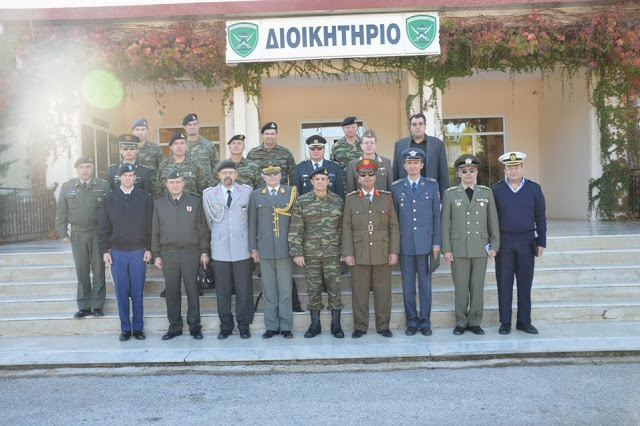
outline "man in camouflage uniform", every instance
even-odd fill
[[[238,135],[234,135],[228,142],[228,148],[231,155],[224,161],[231,161],[235,163],[237,175],[235,182],[239,184],[243,184],[251,186],[254,190],[264,185],[264,181],[261,177],[258,164],[242,156],[245,148],[245,135],[241,134]],[[218,174],[216,174],[210,186],[215,186],[219,184],[220,180]]]
[[[139,163],[153,170],[155,178],[155,172],[158,168],[160,164],[165,158],[162,149],[159,145],[148,140],[148,124],[146,119],[141,118],[134,121],[132,128],[132,133],[139,138],[138,147],[138,153],[136,158]],[[153,182],[155,186],[157,182]]]
[[[71,243],[72,252],[77,276],[77,302],[79,310],[73,318],[83,318],[90,315],[103,316],[102,310],[105,300],[106,293],[105,278],[105,266],[98,245],[98,212],[104,196],[110,191],[109,186],[105,181],[93,177],[94,169],[94,161],[89,157],[81,157],[74,163],[79,178],[74,178],[63,184],[59,196],[56,218],[56,232],[63,243]],[[71,234],[68,233],[68,225],[71,225]],[[91,281],[90,274],[94,277]]]
[[[293,155],[290,150],[277,144],[277,131],[278,127],[276,123],[272,122],[267,122],[261,129],[263,140],[263,144],[250,150],[246,158],[259,164],[266,160],[270,160],[281,166],[281,184],[287,185],[291,184],[293,172],[295,167],[295,161]]]
[[[138,145],[139,138],[131,134],[123,134],[118,137],[120,149],[120,154],[123,161],[118,164],[114,164],[109,167],[107,177],[107,179],[112,191],[120,187],[120,177],[118,173],[119,167],[124,164],[131,164],[135,170],[135,178],[134,187],[142,190],[151,195],[154,193],[153,190],[154,171],[149,168],[142,165],[137,161]]]
[[[328,291],[328,306],[332,314],[331,333],[338,338],[344,337],[340,322],[340,314],[343,307],[340,290],[340,267],[342,212],[343,203],[341,197],[328,190],[329,178],[329,171],[322,166],[311,173],[310,180],[314,190],[299,197],[294,205],[288,239],[291,257],[298,266],[306,268],[305,278],[307,282],[309,301],[307,306],[311,316],[311,325],[305,334],[305,338],[311,338],[321,333],[320,312],[323,307],[321,292],[323,288],[323,279]]]
[[[342,128],[345,136],[335,143],[332,148],[330,159],[340,165],[342,169],[343,188],[347,188],[347,181],[348,165],[350,161],[357,158],[362,155],[361,140],[357,133],[358,131],[357,117],[346,117],[342,123]]]
[[[219,163],[219,155],[217,150],[213,143],[205,138],[199,135],[199,129],[200,127],[198,118],[195,113],[190,113],[184,117],[182,124],[186,132],[188,148],[187,153],[188,157],[202,167],[206,181],[212,182],[218,161]]]
[[[157,179],[158,182],[164,182],[168,173],[174,170],[179,170],[185,181],[185,190],[190,193],[201,197],[204,190],[209,186],[209,182],[206,178],[202,168],[195,162],[186,156],[187,143],[185,134],[181,132],[175,132],[169,143],[172,155],[161,163],[158,170]],[[155,191],[156,197],[160,197],[164,192],[164,188],[158,184]]]

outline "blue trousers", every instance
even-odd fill
[[[531,292],[535,260],[531,241],[501,241],[500,250],[496,258],[496,273],[498,293],[500,322],[504,324],[511,324],[512,312],[512,303],[514,275],[517,281],[517,322],[526,325],[531,324]]]
[[[430,317],[432,301],[432,283],[431,274],[429,274],[429,258],[430,254],[422,255],[400,255],[399,259],[401,268],[404,306],[407,327],[415,327],[420,328],[431,327]],[[418,293],[420,305],[420,314],[418,314],[416,303],[416,274],[418,279]]]
[[[144,249],[129,251],[120,251],[111,249],[111,254],[112,260],[111,271],[114,283],[122,332],[132,331],[142,331],[144,327],[143,316],[143,296],[146,276],[145,263],[143,260],[144,254]],[[131,305],[133,317],[133,329],[130,317],[130,304],[129,299],[131,299]]]

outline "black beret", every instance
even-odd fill
[[[242,134],[237,134],[239,135],[235,135],[230,138],[227,144],[229,145],[232,141],[237,140],[243,141],[244,143],[246,136]]]
[[[324,147],[327,142],[322,136],[318,135],[313,135],[306,139],[306,144],[310,147]]]
[[[93,157],[86,156],[82,156],[78,158],[74,165],[74,167],[78,167],[79,165],[88,163],[91,164],[95,164],[93,159],[91,158]]]
[[[475,156],[471,154],[463,154],[457,158],[454,164],[454,168],[458,168],[462,166],[479,166],[480,162],[478,158]]]
[[[261,133],[263,133],[267,130],[273,129],[274,130],[277,132],[278,127],[276,123],[274,122],[267,122],[267,123],[263,125],[261,129]]]
[[[350,125],[355,123],[357,122],[357,118],[355,117],[346,117],[343,121],[341,125],[342,126]]]
[[[313,171],[309,176],[309,180],[310,179],[317,174],[322,174],[326,176],[328,176],[328,169],[324,167],[319,167]]]
[[[118,176],[122,176],[124,173],[131,172],[135,172],[135,168],[132,164],[126,163],[122,163],[124,164],[121,164],[118,170]]]
[[[183,126],[187,124],[192,121],[198,120],[198,116],[194,113],[190,113],[183,118],[182,124]]]
[[[181,132],[175,132],[172,136],[169,143],[169,145],[170,147],[173,143],[174,142],[179,139],[183,139],[186,140],[186,135],[185,135]]]
[[[220,162],[217,167],[217,171],[220,172],[221,170],[230,168],[235,170],[236,168],[236,163],[232,161],[222,161],[224,162]]]

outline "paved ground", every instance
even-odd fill
[[[72,376],[0,377],[0,398],[2,402],[2,424],[22,425],[75,424],[114,424],[118,423],[171,425],[214,424],[280,425],[301,424],[374,424],[378,425],[455,424],[491,425],[502,424],[560,424],[565,425],[636,424],[640,423],[640,364],[636,360],[629,363],[612,364],[583,360],[587,364],[453,369],[427,369],[376,372],[298,373],[221,375],[205,371],[183,374],[152,369],[129,369],[126,375],[110,376],[91,370]]]

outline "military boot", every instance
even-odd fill
[[[341,327],[340,320],[341,314],[341,310],[332,310],[331,312],[332,316],[331,329],[331,333],[337,338],[344,338],[344,333]]]
[[[320,310],[310,310],[311,320],[311,325],[307,331],[304,335],[305,338],[312,338],[321,333],[320,314]]]

